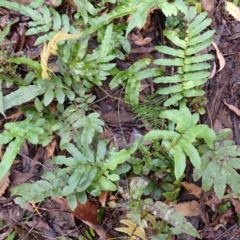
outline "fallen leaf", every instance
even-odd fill
[[[106,200],[108,195],[108,191],[102,191],[100,196],[99,197],[99,201],[104,208],[106,204]]]
[[[203,191],[201,187],[199,187],[196,185],[192,183],[184,182],[182,182],[183,187],[186,188],[187,192],[188,190],[190,195],[191,194],[197,197],[198,198],[200,198]]]
[[[138,35],[137,33],[137,35],[133,33],[131,35],[131,39],[135,44],[139,46],[143,46],[151,42],[152,40],[153,39],[149,37],[143,38],[143,37],[140,32]]]
[[[86,221],[83,220],[83,222],[89,226],[90,227],[94,229],[97,234],[101,237],[101,239],[111,239],[114,237],[110,235],[100,224],[96,223],[94,223]]]
[[[89,201],[88,200],[85,204],[81,204],[78,200],[78,203],[76,209],[73,211],[69,210],[73,213],[74,217],[75,217],[83,221],[86,221],[92,223],[97,223],[97,216],[98,206],[93,203]],[[68,203],[66,199],[64,199],[64,200],[68,207]]]
[[[46,147],[46,158],[48,158],[52,157],[53,154],[57,143],[56,144],[56,140],[55,139],[51,141]]]
[[[220,72],[224,67],[226,63],[222,53],[221,52],[218,47],[216,43],[213,41],[212,44],[216,51],[219,62],[220,67],[218,71],[216,72]]]
[[[202,0],[202,4],[203,10],[209,13],[210,15],[211,16],[214,10],[214,0]]]
[[[9,185],[10,182],[9,177],[9,171],[0,181],[0,198],[2,196]]]
[[[234,3],[226,1],[226,10],[238,21],[240,21],[240,8],[235,5]]]
[[[240,110],[236,107],[230,104],[227,104],[225,100],[223,100],[224,103],[228,108],[239,116],[240,116]]]
[[[200,214],[200,206],[198,202],[194,200],[192,201],[187,202],[176,204],[178,205],[175,205],[174,209],[184,216],[186,217],[190,217],[199,216]]]
[[[237,199],[231,198],[230,200],[232,203],[237,214],[240,215],[240,203],[239,199]]]
[[[216,72],[216,64],[217,63],[213,62],[213,67],[211,72],[208,78],[209,79],[211,79],[215,76]]]
[[[224,224],[225,225],[228,223],[233,221],[235,219],[231,216],[233,216],[233,213],[232,208],[228,208],[221,216],[219,220],[219,222]]]

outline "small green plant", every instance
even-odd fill
[[[86,146],[76,148],[73,144],[69,143],[64,144],[64,148],[68,151],[71,157],[59,156],[53,158],[52,163],[60,167],[53,172],[45,172],[42,176],[43,179],[31,184],[32,183],[21,184],[13,190],[13,194],[20,195],[15,200],[18,204],[23,205],[29,202],[38,202],[43,201],[46,197],[53,196],[59,197],[66,196],[70,207],[74,210],[77,205],[77,200],[84,204],[87,200],[87,193],[96,196],[100,195],[102,190],[116,191],[117,187],[115,183],[119,180],[119,175],[114,172],[118,169],[118,165],[123,163],[129,159],[130,155],[134,153],[137,147],[137,141],[134,146],[128,149],[129,150],[124,149],[118,152],[114,151],[107,151],[106,149],[107,141],[100,141],[97,147],[97,151]],[[60,168],[63,164],[65,167]]]
[[[112,80],[110,84],[111,89],[115,88],[121,84],[125,84],[125,96],[124,100],[129,103],[133,106],[137,106],[138,104],[139,94],[141,85],[140,81],[146,78],[154,77],[159,76],[163,74],[163,70],[160,68],[151,68],[143,70],[140,69],[146,68],[151,62],[151,59],[142,59],[132,65],[126,70],[118,73]]]
[[[201,146],[200,150],[198,151],[203,153],[201,157],[202,161],[201,169],[195,169],[193,175],[195,182],[201,178],[202,178],[202,184],[204,191],[208,191],[213,186],[215,192],[217,196],[221,199],[225,193],[226,183],[232,188],[233,193],[240,193],[240,188],[239,184],[240,180],[240,176],[235,169],[240,169],[240,159],[239,146],[230,140],[223,140],[230,134],[231,130],[229,129],[225,129],[219,131],[219,132],[212,148],[210,148],[206,145]]]
[[[170,152],[173,156],[174,162],[174,170],[176,178],[179,179],[183,174],[185,170],[186,166],[186,154],[195,168],[200,168],[201,164],[201,159],[197,150],[193,143],[200,139],[204,139],[209,147],[211,148],[216,137],[215,132],[206,125],[202,124],[197,124],[199,120],[199,113],[191,114],[190,110],[186,107],[184,103],[181,103],[180,110],[165,110],[160,114],[160,118],[167,119],[177,125],[173,129],[165,130],[153,130],[147,133],[144,138],[146,140],[163,139],[163,144]]]

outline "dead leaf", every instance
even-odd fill
[[[227,104],[225,100],[223,100],[224,103],[228,108],[239,116],[240,116],[240,110],[236,107],[230,104]]]
[[[219,220],[221,224],[222,223],[225,225],[230,222],[234,221],[233,214],[232,208],[228,208],[221,216]]]
[[[53,154],[57,143],[55,139],[51,141],[46,147],[46,158],[48,158],[52,157]]]
[[[152,40],[152,38],[148,37],[146,38],[140,39],[134,42],[135,44],[139,46],[143,46],[149,44]]]
[[[192,183],[184,182],[182,182],[183,187],[186,188],[187,192],[188,190],[190,195],[191,194],[197,197],[198,198],[200,198],[203,191],[201,187],[199,187],[196,185]]]
[[[238,199],[231,198],[230,200],[232,203],[237,214],[240,215],[240,200]]]
[[[94,229],[97,234],[101,237],[101,239],[111,239],[114,237],[112,236],[108,233],[107,233],[106,229],[103,228],[100,224],[96,223],[94,223],[86,221],[83,220],[83,222],[89,226],[90,227]]]
[[[226,63],[222,53],[221,52],[218,47],[216,43],[213,41],[212,44],[216,51],[219,62],[220,67],[218,71],[216,72],[220,72],[224,67]]]
[[[113,111],[106,113],[101,116],[101,117],[105,122],[114,124],[119,125],[120,123],[129,122],[133,120],[136,115],[130,112],[122,112],[116,111]]]
[[[209,79],[211,79],[215,76],[216,72],[216,64],[217,63],[213,62],[213,68],[208,78]]]
[[[211,16],[214,10],[214,0],[202,0],[202,6],[204,11],[208,12],[210,16]]]
[[[181,214],[186,217],[190,217],[199,216],[200,214],[200,206],[198,202],[194,200],[193,201],[181,203],[178,204],[173,208]]]
[[[97,223],[97,216],[98,206],[93,203],[89,201],[88,200],[85,204],[81,204],[78,200],[78,203],[76,209],[73,211],[69,210],[73,213],[74,217],[75,217],[83,221],[86,221],[92,223]],[[64,199],[65,203],[68,205],[67,201],[68,200]]]
[[[99,201],[104,208],[106,204],[106,200],[108,195],[108,191],[102,191],[100,196],[99,197]]]
[[[10,182],[9,177],[9,171],[0,181],[0,198],[2,196],[9,185]]]
[[[152,41],[152,38],[149,37],[143,38],[144,37],[140,34],[142,33],[136,34],[132,33],[131,35],[131,39],[135,44],[139,46],[143,46],[146,45]]]

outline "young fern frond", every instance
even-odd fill
[[[200,90],[197,88],[207,82],[207,77],[211,74],[207,70],[211,66],[204,61],[211,60],[213,56],[209,54],[205,54],[198,56],[195,55],[210,45],[212,41],[212,37],[215,31],[211,30],[201,33],[203,31],[210,25],[211,19],[207,18],[207,12],[202,12],[198,16],[194,7],[187,8],[185,4],[176,4],[177,8],[185,15],[183,21],[185,32],[184,36],[180,38],[178,32],[174,30],[166,30],[163,32],[166,37],[178,47],[178,49],[165,46],[157,46],[156,49],[161,52],[173,56],[171,59],[158,59],[154,61],[154,63],[162,66],[174,66],[178,69],[176,75],[170,76],[159,77],[154,80],[155,83],[170,83],[171,86],[162,88],[158,90],[158,94],[165,95],[171,95],[171,97],[165,101],[164,106],[168,106],[173,105],[185,98],[201,96],[205,94],[204,90]],[[181,0],[176,2],[182,2]]]

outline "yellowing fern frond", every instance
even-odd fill
[[[80,38],[81,34],[67,34],[60,31],[55,34],[55,35],[48,43],[44,43],[43,49],[40,55],[41,59],[41,62],[40,62],[42,69],[42,78],[45,79],[50,79],[50,75],[48,72],[48,60],[51,54],[53,55],[57,55],[57,51],[58,47],[57,46],[57,42],[65,40]]]
[[[238,21],[240,21],[240,8],[235,5],[231,2],[226,1],[226,10]]]
[[[144,227],[138,226],[133,222],[130,220],[120,220],[120,222],[126,225],[127,225],[127,227],[115,228],[116,231],[122,232],[128,234],[130,238],[130,240],[134,240],[137,238],[135,237],[139,237],[143,240],[147,240],[145,233]]]

